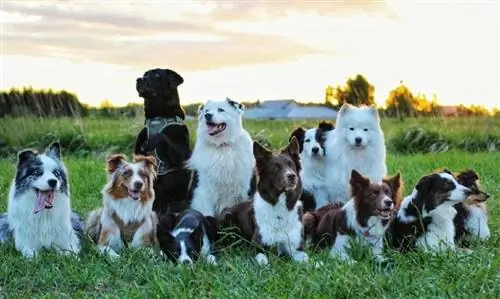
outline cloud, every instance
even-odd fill
[[[293,60],[304,55],[322,53],[320,49],[309,44],[274,32],[245,32],[233,27],[230,22],[246,20],[250,22],[283,16],[292,11],[314,11],[318,13],[340,15],[357,11],[383,11],[383,3],[360,0],[343,2],[333,1],[320,1],[308,3],[301,1],[225,1],[215,1],[152,3],[126,3],[118,5],[99,1],[4,2],[2,8],[4,20],[2,36],[4,55],[34,55],[69,59],[76,62],[86,60],[130,66],[136,68],[145,68],[161,66],[175,67],[181,71],[186,71],[235,66],[245,64],[280,62]]]

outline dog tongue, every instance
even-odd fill
[[[208,124],[207,127],[207,132],[210,134],[214,133],[217,129],[218,126],[213,124]]]
[[[34,215],[35,214],[45,209],[46,204],[51,205],[53,205],[53,191],[38,191],[37,194],[37,199],[35,208],[33,211]]]

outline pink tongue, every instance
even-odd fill
[[[53,191],[38,191],[37,194],[37,199],[35,208],[33,211],[34,215],[35,214],[45,209],[46,205],[47,204],[52,206],[54,202],[54,196]]]
[[[48,200],[48,193],[46,192],[38,191],[37,194],[37,200],[35,208],[33,211],[34,215],[35,214],[41,211],[45,208],[45,202],[47,198]]]
[[[216,131],[217,129],[217,125],[208,125],[207,128],[208,133],[210,134]]]

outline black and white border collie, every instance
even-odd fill
[[[254,168],[255,161],[252,152],[252,140],[249,134],[242,126],[243,105],[229,99],[222,100],[210,100],[200,107],[196,141],[192,155],[188,163],[189,168],[195,171],[193,182],[191,188],[192,198],[191,207],[206,216],[218,216],[223,209],[247,200],[252,197],[255,192],[254,183],[255,183]]]
[[[210,216],[205,217],[199,212],[193,209],[189,209],[181,213],[167,213],[160,216],[157,232],[157,236],[160,248],[163,253],[171,262],[180,263],[192,264],[197,261],[200,257],[204,258],[207,263],[216,265],[216,258],[213,254],[213,247],[216,240],[218,223],[215,218]]]
[[[299,199],[302,192],[302,187],[299,173],[300,169],[299,146],[295,138],[292,138],[291,142],[276,155],[255,141],[253,146],[258,174],[257,192],[253,200],[242,203],[224,210],[220,217],[219,223],[223,229],[234,227],[238,229],[241,237],[251,242],[257,247],[258,253],[255,258],[260,265],[267,265],[269,260],[264,250],[277,245],[279,254],[290,257],[297,262],[306,262],[309,258],[303,250],[303,232],[301,219],[302,215],[302,204]]]
[[[320,122],[317,127],[305,130],[301,127],[295,129],[290,136],[289,141],[295,136],[299,144],[301,164],[302,168],[300,174],[303,186],[303,194],[301,198],[305,212],[317,209],[329,203],[328,190],[325,181],[325,158],[326,154],[325,147],[326,133],[334,129],[334,125],[329,122]]]
[[[341,207],[338,203],[328,205],[318,211],[320,215],[312,241],[316,249],[330,248],[330,256],[349,262],[353,261],[348,253],[351,239],[359,239],[362,243],[370,247],[374,256],[378,260],[383,260],[383,242],[394,208],[394,204],[401,197],[402,181],[400,173],[388,178],[384,178],[380,183],[372,181],[355,170],[352,170],[350,180],[351,199]],[[310,217],[310,214],[315,214],[316,212],[304,214],[304,226],[309,226],[307,222],[316,217]]]
[[[402,202],[396,217],[391,225],[391,244],[393,248],[403,252],[411,250],[418,247],[428,252],[439,252],[447,250],[455,250],[455,228],[453,220],[457,213],[453,206],[458,203],[465,201],[472,193],[471,189],[461,185],[451,173],[444,171],[424,176],[417,183],[411,195],[407,196]]]
[[[12,232],[16,249],[26,258],[32,258],[42,249],[55,248],[57,252],[65,254],[76,254],[80,252],[81,246],[78,234],[73,228],[72,221],[73,214],[71,210],[69,184],[67,170],[61,158],[61,148],[57,141],[48,146],[44,154],[32,149],[27,149],[18,153],[18,159],[16,173],[10,189],[7,216],[9,230]],[[8,226],[4,222],[4,227]]]
[[[488,214],[486,202],[490,195],[481,190],[479,175],[474,170],[468,169],[461,172],[456,176],[459,183],[472,190],[472,194],[462,203],[455,204],[454,207],[457,211],[454,221],[456,232],[456,236],[455,240],[458,245],[468,247],[472,241],[486,241],[490,236],[490,230],[488,224]]]

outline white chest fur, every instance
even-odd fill
[[[472,239],[479,238],[482,242],[489,238],[490,232],[488,225],[488,220],[486,211],[486,207],[473,206],[469,206],[468,209],[470,214],[465,223],[465,227],[470,236],[467,236]]]
[[[218,215],[224,208],[229,207],[248,199],[248,193],[255,163],[252,150],[252,142],[250,137],[245,130],[237,142],[217,147],[207,144],[197,144],[189,163],[190,168],[195,169],[198,173],[198,185],[194,192],[192,202],[192,208],[197,210],[206,215]]]
[[[439,251],[454,248],[455,227],[453,221],[453,219],[457,212],[450,204],[443,204],[428,213],[424,211],[423,216],[428,216],[432,218],[432,222],[428,226],[425,234],[417,240],[417,245],[426,250]]]
[[[257,193],[254,199],[254,204],[255,218],[260,235],[262,244],[269,245],[283,244],[293,249],[299,248],[302,238],[302,224],[299,219],[298,210],[301,204],[298,200],[297,202],[292,210],[288,210],[286,206],[286,194],[281,194],[277,203],[273,206],[267,202]]]

